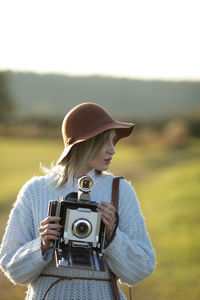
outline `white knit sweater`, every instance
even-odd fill
[[[13,283],[20,284],[28,284],[27,300],[33,299],[41,300],[49,286],[57,279],[48,277],[40,277],[40,274],[52,274],[56,275],[77,277],[109,278],[109,274],[108,269],[104,272],[76,269],[65,269],[56,267],[53,252],[51,248],[43,257],[41,250],[41,239],[38,230],[40,223],[47,215],[49,201],[56,200],[61,196],[65,196],[70,193],[78,191],[77,180],[69,183],[62,188],[56,189],[51,185],[49,176],[44,176],[40,177],[34,177],[23,186],[11,212],[5,234],[3,238],[0,253],[0,266],[6,275]],[[121,178],[119,189],[119,223],[115,238],[112,242],[105,250],[104,255],[106,263],[121,281],[133,285],[145,278],[154,270],[155,264],[155,256],[143,219],[135,192],[131,185],[125,180]],[[65,299],[74,300],[78,299],[97,300],[108,300],[113,299],[110,283],[105,281],[71,280],[64,280],[56,284],[49,292],[46,299],[49,300],[61,300]],[[94,186],[91,192],[91,200],[95,201],[99,203],[102,201],[110,202],[113,176],[112,174],[103,174],[98,177],[92,169],[88,174],[94,180]],[[125,299],[125,297],[120,290],[121,299]]]

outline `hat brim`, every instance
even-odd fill
[[[115,129],[116,130],[116,134],[117,140],[118,141],[122,138],[128,137],[131,133],[132,132],[135,125],[133,123],[129,123],[114,121],[107,123],[100,127],[91,131],[91,132],[86,135],[82,136],[81,138],[77,138],[76,141],[69,145],[65,147],[60,157],[57,162],[57,165],[61,164],[61,163],[68,154],[73,146],[78,143],[82,142],[95,136],[107,130]]]

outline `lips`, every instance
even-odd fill
[[[104,160],[106,164],[110,164],[111,160],[111,157],[110,159],[106,159]]]

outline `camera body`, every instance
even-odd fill
[[[59,200],[54,201],[50,201],[48,215],[53,216],[57,216],[61,218],[59,223],[64,227],[60,231],[60,235],[59,239],[51,244],[55,249],[56,267],[77,268],[87,269],[97,271],[105,271],[105,267],[103,257],[103,250],[105,238],[105,226],[101,220],[101,213],[96,211],[97,203],[93,201],[90,201],[90,196],[89,192],[91,191],[93,185],[92,178],[85,176],[79,179],[79,189],[78,193],[71,193],[64,197],[60,197]]]

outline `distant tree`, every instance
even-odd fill
[[[191,135],[195,137],[200,137],[200,113],[198,116],[197,113],[195,117],[194,115],[194,117],[190,119],[189,127],[191,132]]]
[[[14,105],[12,100],[9,95],[7,88],[7,84],[6,79],[5,72],[0,72],[0,121],[5,120],[14,110]]]

